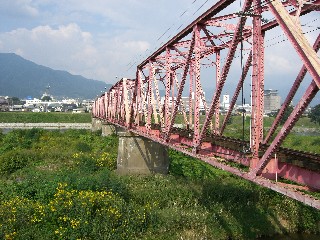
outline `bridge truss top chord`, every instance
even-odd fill
[[[317,52],[320,46],[320,35],[312,45],[308,40],[300,22],[302,17],[320,10],[320,0],[304,1],[289,0],[285,1],[275,0],[245,0],[239,12],[233,12],[235,0],[220,0],[203,14],[137,66],[136,79],[122,79],[95,101],[92,115],[123,127],[131,131],[190,155],[249,180],[277,191],[314,207],[320,209],[320,201],[273,180],[275,174],[315,189],[320,190],[320,155],[297,152],[281,149],[281,144],[319,91],[320,83],[320,62]],[[296,79],[287,79],[292,86],[269,131],[265,135],[263,125],[264,103],[265,69],[267,65],[275,64],[266,57],[266,38],[273,28],[284,34],[302,65]],[[225,137],[224,133],[240,94],[244,88],[244,83],[249,77],[251,72],[251,112],[249,132],[250,141],[232,139]],[[293,111],[278,132],[277,128],[285,112],[295,95],[307,72],[312,79]],[[227,82],[235,86],[229,108],[221,122],[219,113],[221,95]],[[210,103],[206,101],[204,89],[208,85],[214,89]],[[244,171],[230,165],[230,161],[249,166],[248,170]],[[303,167],[290,164],[290,159],[297,159],[304,163]],[[183,118],[183,123],[177,129],[176,118]],[[288,174],[293,168],[296,174]],[[265,21],[272,16],[273,20]]]

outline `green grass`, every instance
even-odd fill
[[[320,233],[320,212],[268,189],[263,188],[180,153],[170,150],[170,162],[169,175],[133,176],[119,176],[114,172],[117,153],[117,136],[103,137],[85,130],[69,130],[64,132],[33,129],[31,130],[16,130],[0,136],[0,239],[170,239],[255,239],[260,236],[291,232]]]
[[[79,113],[75,114],[69,113],[47,113],[39,112],[41,113],[27,112],[0,112],[0,122],[5,123],[54,123],[58,122],[63,123],[90,123],[91,121],[91,114],[89,113]]]
[[[320,125],[311,122],[309,118],[303,117],[296,123],[295,128],[304,129],[311,129],[315,131],[316,135],[314,136],[308,131],[303,135],[296,131],[292,130],[285,140],[282,144],[283,147],[285,147],[297,150],[320,154]],[[227,126],[223,134],[225,136],[241,139],[244,137],[244,140],[249,141],[250,137],[250,117],[248,116],[245,118],[244,135],[243,137],[242,120],[242,116],[232,116],[230,122]],[[267,130],[271,127],[275,117],[264,117],[264,137],[267,133]],[[183,116],[177,114],[176,123],[183,123]],[[206,116],[200,115],[200,122],[203,122]],[[223,122],[224,116],[220,116],[220,126]],[[279,132],[282,126],[280,125],[275,132]],[[273,137],[277,136],[274,133]]]
[[[320,125],[312,122],[311,123],[310,118],[306,117],[301,117],[298,121],[295,126],[297,127],[301,127],[312,128],[320,129]],[[242,116],[238,115],[234,116],[231,116],[231,124],[242,126]],[[275,118],[273,117],[264,117],[264,127],[267,128],[271,127],[272,124]],[[176,116],[175,123],[180,124],[184,123],[184,119],[182,114],[179,114]],[[200,115],[200,123],[203,123],[205,119],[205,117],[204,115]],[[250,116],[246,116],[246,125],[249,125],[250,121]],[[220,115],[220,124],[222,124],[225,117],[224,115]],[[188,116],[187,114],[187,118],[189,119]]]
[[[301,136],[294,134],[289,134],[289,135],[285,140],[282,145],[283,147],[287,147],[288,148],[298,150],[307,152],[312,153],[320,154],[320,136]]]

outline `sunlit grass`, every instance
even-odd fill
[[[64,123],[90,123],[91,121],[91,114],[89,113],[78,113],[74,114],[70,113],[60,113],[52,112],[46,113],[42,112],[36,113],[38,112],[0,112],[0,122],[5,123],[59,123],[57,122]]]
[[[208,164],[174,151],[170,151],[170,162],[169,175],[131,176],[117,176],[115,172],[118,138],[114,136],[103,137],[85,130],[70,130],[63,132],[34,129],[32,130],[16,130],[4,135],[0,135],[0,190],[0,239],[182,239],[255,239],[260,236],[291,232],[319,232],[320,212],[268,189],[263,188],[226,172],[214,168]],[[22,155],[26,161],[21,163]]]

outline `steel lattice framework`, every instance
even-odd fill
[[[254,0],[245,0],[240,12],[225,14],[236,0],[220,0],[188,26],[137,66],[136,79],[122,79],[94,102],[93,116],[123,127],[133,132],[202,160],[212,165],[279,192],[312,206],[320,209],[320,201],[273,180],[274,173],[280,176],[319,190],[320,186],[320,155],[292,152],[281,148],[280,145],[316,95],[320,86],[320,61],[317,54],[320,44],[319,35],[312,47],[300,26],[300,17],[320,9],[320,0],[313,0],[309,2],[290,0],[285,1],[275,0],[268,1]],[[276,28],[286,36],[301,62],[302,67],[290,90],[271,127],[265,135],[263,126],[265,66],[265,38],[271,29]],[[251,102],[252,108],[250,130],[250,143],[225,137],[224,133],[236,102],[239,97],[245,81],[251,71]],[[225,83],[234,78],[234,74],[230,74],[232,64],[241,65],[228,111],[221,122],[219,112],[220,100]],[[280,121],[307,73],[311,76],[312,81],[279,132],[276,131]],[[205,75],[204,70],[211,69],[211,84],[214,88],[211,102],[206,102],[203,89]],[[299,159],[314,167],[297,166],[285,160],[279,162],[281,155],[284,160],[290,158]],[[240,170],[228,162],[249,166],[249,171]],[[175,122],[178,115],[182,116],[184,124],[178,127]],[[274,20],[264,22],[263,16],[273,16]],[[235,52],[242,54],[240,64]],[[277,161],[275,153],[280,157]]]

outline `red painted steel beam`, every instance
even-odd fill
[[[152,111],[153,111],[152,106],[152,83],[154,76],[154,68],[152,63],[150,60],[149,65],[149,70],[148,87],[148,91],[147,89],[148,97],[148,114],[147,116],[146,127],[149,132],[151,129]]]
[[[170,111],[169,107],[170,95],[171,84],[172,78],[171,73],[171,65],[170,52],[170,48],[168,47],[167,46],[165,54],[166,60],[166,66],[165,71],[166,69],[166,73],[165,80],[166,78],[165,93],[165,97],[164,106],[165,110],[164,113],[165,117],[165,121],[166,123],[170,122]],[[163,126],[165,130],[166,132],[166,126]],[[172,100],[173,102],[173,99]]]
[[[303,5],[302,10],[301,8],[300,16],[302,16],[311,12],[312,10],[313,12],[313,5],[318,5],[319,7],[320,1],[320,0],[317,0],[312,3],[314,4],[307,4]],[[274,28],[275,27],[279,26],[279,24],[277,20],[274,20],[267,23],[262,26],[262,31],[265,32]],[[295,16],[297,12],[298,11],[294,11],[289,13],[291,16]]]
[[[251,93],[252,97],[251,126],[251,139],[250,146],[253,157],[251,163],[254,167],[255,162],[258,158],[259,150],[259,146],[262,140],[263,122],[263,95],[264,85],[263,87],[264,79],[263,65],[264,59],[264,55],[263,40],[261,25],[261,0],[254,0],[255,10],[254,8],[253,24],[253,28],[252,65],[252,89]]]
[[[132,97],[130,109],[130,116],[129,129],[132,128],[132,127],[135,122],[135,117],[137,106],[137,98],[138,92],[140,88],[139,83],[138,71],[139,72],[138,70],[136,73],[136,80],[134,82],[135,85],[134,86],[133,96]]]
[[[260,174],[263,169],[267,164],[272,156],[288,134],[305,110],[316,94],[319,90],[319,89],[314,81],[313,81],[308,88],[303,96],[290,115],[280,131],[271,144],[263,156],[259,161],[256,167],[257,168],[251,169],[250,175],[254,176]]]
[[[283,29],[285,24],[289,35],[292,31],[292,24],[285,21],[274,21],[261,26],[260,14],[269,8],[257,9],[253,16],[240,16],[240,20],[236,26],[223,21],[234,18],[235,14],[211,18],[235,1],[220,1],[211,8],[154,53],[138,66],[136,80],[130,85],[120,81],[107,93],[99,98],[94,105],[94,115],[113,123],[134,131],[138,134],[190,155],[249,180],[283,193],[313,206],[317,205],[319,201],[287,189],[257,175],[262,174],[270,167],[269,160],[300,116],[302,111],[313,98],[318,88],[313,81],[298,108],[293,112],[288,123],[284,125],[283,131],[277,136],[275,141],[269,146],[256,168],[252,168],[249,174],[221,163],[215,156],[229,158],[226,154],[230,153],[233,161],[237,161],[239,154],[219,146],[214,146],[213,142],[208,142],[207,137],[208,125],[211,124],[213,115],[217,115],[218,102],[239,42],[243,39],[250,42],[252,35],[250,31],[241,31],[239,24],[244,27],[245,17],[254,17],[253,44],[254,68],[253,76],[257,85],[255,92],[256,97],[255,102],[254,123],[260,127],[255,133],[257,139],[256,143],[260,143],[262,136],[262,126],[263,84],[263,34],[279,24]],[[205,122],[200,132],[199,110],[202,99],[202,88],[200,80],[200,66],[207,63],[199,62],[202,60],[209,61],[213,67],[214,63],[208,56],[227,48],[229,48],[225,64],[222,69],[221,79],[217,85],[212,104],[206,115]],[[190,94],[195,91],[195,105],[190,95],[189,100],[189,117],[188,128],[193,139],[179,137],[181,142],[173,140],[175,130],[173,126],[180,103],[185,82],[188,76],[190,77]],[[155,77],[155,70],[158,67],[165,70],[165,76],[159,77],[165,87],[166,92],[164,105],[160,107],[158,95],[157,98],[161,118],[165,117],[166,121],[161,121],[160,130],[154,130],[151,120],[158,117],[156,106],[153,96],[154,90],[158,93],[157,81]],[[232,40],[226,36],[210,32],[210,27],[231,29],[234,33]],[[245,73],[240,78],[234,97],[239,94]],[[252,57],[248,58],[244,72],[249,70]],[[176,74],[183,72],[180,84],[175,78]],[[311,8],[303,6],[301,13],[306,14]],[[216,46],[215,39],[226,40],[220,45]],[[128,102],[130,102],[130,122],[127,121],[128,111]],[[244,5],[244,9],[251,8],[251,0]],[[312,58],[307,56],[302,62],[306,65],[307,60],[312,62]],[[299,33],[293,36],[292,42],[301,40],[294,38],[300,37]],[[259,144],[253,146],[256,154],[259,148]],[[193,151],[187,150],[186,146],[193,147]],[[255,0],[256,6],[260,5],[260,0]],[[243,9],[242,15],[250,13]],[[194,128],[192,126],[193,117],[195,117]],[[286,15],[295,15],[292,11]],[[219,137],[215,134],[213,141]],[[196,34],[188,35],[195,30]],[[140,118],[145,122],[140,124]],[[300,51],[305,51],[303,46]],[[295,95],[292,91],[290,95]],[[288,170],[283,173],[287,174]],[[305,54],[309,54],[308,50]]]
[[[232,111],[233,110],[240,92],[241,88],[243,87],[243,83],[247,75],[252,62],[252,51],[250,51],[250,53],[248,57],[245,65],[242,71],[242,73],[239,81],[232,99],[230,104],[229,109],[224,120],[220,130],[220,135],[222,135],[226,127],[227,123],[230,118]]]
[[[167,142],[169,138],[169,133],[170,133],[174,123],[176,115],[177,114],[179,105],[180,105],[182,94],[186,80],[188,71],[191,64],[190,61],[194,50],[195,42],[195,34],[193,34],[191,42],[191,46],[190,46],[188,55],[186,60],[186,64],[184,68],[183,73],[182,79],[178,90],[176,103],[174,111],[173,111],[171,120],[169,124],[168,125],[168,129],[166,130],[166,134],[165,139]]]
[[[220,67],[221,59],[220,51],[217,51],[216,54],[216,89],[217,87],[218,89],[221,76],[221,71]],[[219,114],[220,104],[220,98],[217,104],[216,103],[215,116],[215,121],[214,132],[217,136],[218,135],[220,131],[219,130],[220,116],[219,118],[220,112]]]
[[[149,57],[139,65],[138,64],[138,68],[142,68],[143,66],[147,64],[150,59],[153,59],[165,51],[166,48],[171,46],[176,42],[177,42],[192,32],[195,25],[202,22],[215,15],[223,10],[231,4],[237,0],[220,0],[214,5],[185,28],[169,41],[161,47]]]
[[[264,143],[268,143],[271,137],[272,136],[279,125],[282,118],[285,112],[285,111],[291,103],[291,102],[297,91],[307,72],[306,66],[302,66],[302,67],[294,83],[290,90],[290,91],[280,109],[270,129],[267,134],[266,139],[265,137]],[[319,34],[314,44],[313,48],[317,53],[320,47],[320,36]]]
[[[303,62],[305,66],[315,82],[319,89],[320,87],[320,60],[316,53],[305,38],[300,27],[295,23],[290,15],[287,11],[283,6],[279,0],[275,0],[268,2],[269,8],[275,17],[280,26],[290,41]]]
[[[213,96],[211,106],[206,116],[201,133],[199,137],[200,138],[195,141],[199,144],[200,144],[201,140],[204,136],[211,121],[214,111],[216,108],[217,103],[220,98],[222,90],[223,87],[230,69],[233,58],[234,58],[235,52],[239,42],[241,41],[241,26],[244,26],[246,21],[246,17],[241,17],[237,25],[237,29],[234,34],[226,59],[226,63],[223,67],[221,74],[221,78],[219,82],[219,84]],[[252,0],[248,0],[244,3],[242,11],[247,12],[252,4]]]
[[[262,25],[261,28],[262,33],[264,34],[268,31],[280,25],[279,24],[277,21],[278,20],[274,20]],[[311,4],[309,5],[304,5],[301,10],[300,15],[301,16],[302,16],[311,12],[313,9],[312,5]],[[244,40],[245,39],[249,38],[252,34],[252,33],[250,30],[249,32],[245,32],[243,35]],[[224,48],[232,43],[231,42],[231,41],[227,42],[222,46],[222,45],[219,47]],[[297,11],[293,11],[289,13],[291,16],[295,16],[297,13]],[[317,0],[312,3],[315,5],[320,5],[320,0]],[[225,15],[228,16],[230,15]],[[220,18],[219,16],[218,18]]]
[[[200,29],[198,25],[197,24],[194,28],[195,33],[195,60],[194,64],[195,82],[195,89],[194,96],[195,100],[194,115],[194,130],[193,145],[195,151],[197,147],[200,143],[199,141],[200,127],[200,93],[200,70],[201,50]]]

